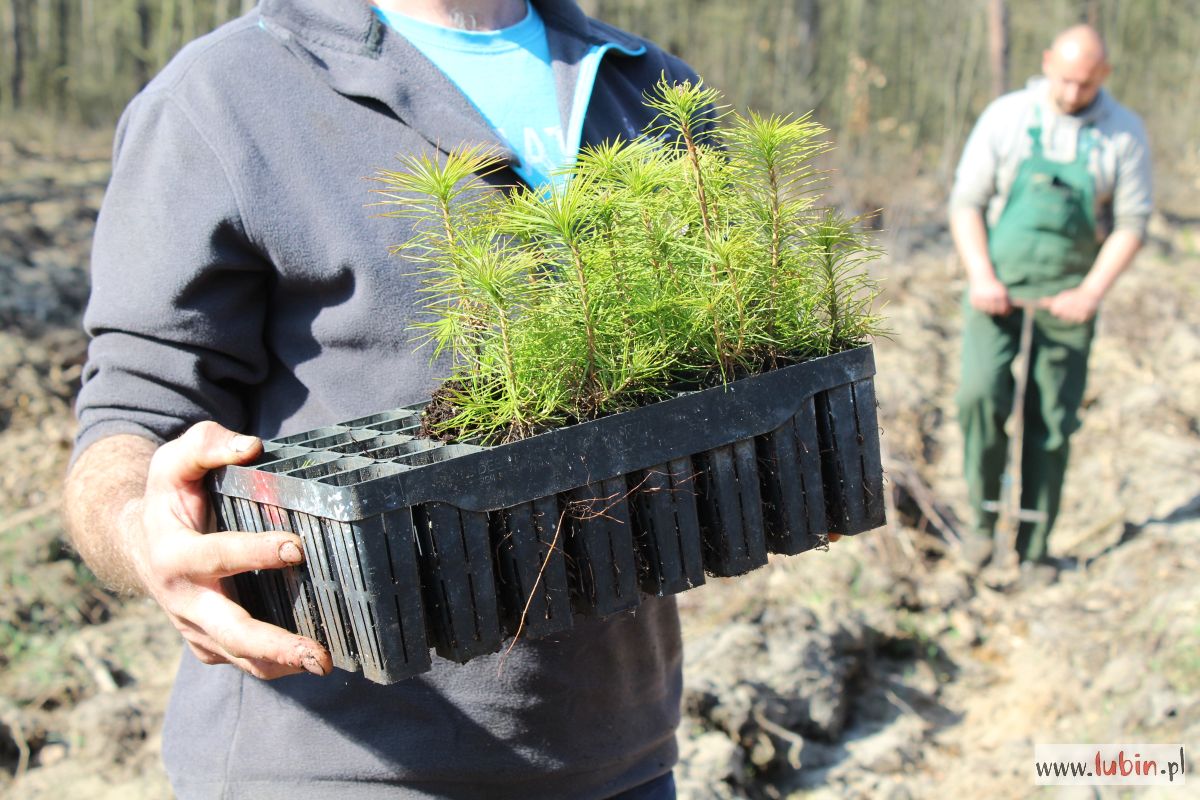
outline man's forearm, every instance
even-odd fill
[[[1096,259],[1080,287],[1098,300],[1103,298],[1121,274],[1127,269],[1142,246],[1142,240],[1139,235],[1130,231],[1117,230],[1107,238]]]
[[[998,280],[989,255],[986,226],[982,211],[972,207],[960,207],[952,211],[950,220],[952,233],[958,253],[968,275],[968,296],[971,306],[978,311],[995,316],[1002,316],[1011,312],[1012,306],[1007,287]]]
[[[157,446],[149,440],[135,435],[117,435],[97,441],[80,455],[67,478],[64,491],[64,510],[68,531],[73,545],[101,581],[118,591],[134,594],[145,592],[124,544],[125,515],[132,513],[145,491],[148,468]]]
[[[1121,273],[1129,266],[1141,245],[1140,235],[1127,231],[1118,231],[1110,235],[1101,249],[1083,282],[1079,286],[1065,290],[1048,299],[1045,307],[1055,316],[1070,323],[1082,324],[1095,316],[1103,298]]]
[[[988,254],[987,232],[982,212],[972,208],[958,208],[953,211],[950,218],[952,235],[957,251],[971,281],[994,279],[995,273]]]

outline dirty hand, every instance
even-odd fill
[[[1066,322],[1080,324],[1087,322],[1096,314],[1101,298],[1081,286],[1076,288],[1065,290],[1047,299],[1043,305],[1054,317]]]
[[[328,653],[316,642],[254,619],[222,591],[221,578],[256,569],[274,569],[296,564],[303,560],[300,537],[286,532],[219,532],[203,534],[208,516],[208,503],[202,480],[210,469],[249,461],[260,453],[262,443],[254,437],[240,436],[213,422],[202,422],[157,450],[151,461],[144,496],[126,506],[122,521],[128,555],[147,591],[164,610],[198,659],[207,664],[231,664],[256,677],[268,679],[305,671],[322,676],[333,668]]]
[[[994,316],[1005,316],[1011,312],[1012,306],[1008,291],[1004,284],[994,277],[971,280],[969,287],[969,299],[972,306],[978,311]]]

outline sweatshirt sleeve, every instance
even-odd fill
[[[1144,240],[1153,205],[1152,169],[1147,136],[1139,120],[1128,135],[1127,144],[1118,157],[1117,170],[1112,204],[1114,229],[1129,231]]]
[[[995,195],[998,160],[996,141],[997,132],[996,128],[997,106],[994,102],[984,110],[967,140],[958,164],[949,204],[951,212],[968,207],[985,213],[990,200]]]
[[[162,91],[139,96],[122,117],[115,139],[113,173],[98,218],[91,263],[92,290],[83,323],[91,339],[76,411],[79,423],[74,456],[99,439],[121,433],[141,435],[159,442],[175,437],[196,420],[213,419],[235,430],[247,424],[245,392],[264,379],[269,365],[262,338],[269,267],[249,241],[226,168],[184,109]]]

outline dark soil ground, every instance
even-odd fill
[[[1200,315],[1200,227],[1179,216],[1156,218],[1153,241],[1107,303],[1100,324],[1082,430],[1076,435],[1063,515],[1051,547],[1082,565],[1054,579],[1039,574],[997,589],[959,559],[953,541],[965,514],[953,401],[962,283],[936,205],[903,216],[934,221],[889,233],[892,257],[879,265],[893,338],[878,342],[878,391],[892,504],[889,527],[772,565],[741,579],[717,581],[681,596],[688,652],[680,782],[682,798],[858,798],[1023,797],[1038,794],[1030,776],[1034,742],[1120,741],[1200,744],[1200,519]],[[57,146],[24,136],[0,141],[0,440],[0,619],[0,794],[30,798],[169,798],[159,761],[159,730],[179,644],[169,625],[147,601],[116,598],[98,585],[67,547],[56,511],[73,429],[70,409],[87,343],[78,325],[88,289],[87,250],[108,170],[107,141],[63,136]],[[1052,797],[1119,797],[1117,793],[1044,790]]]

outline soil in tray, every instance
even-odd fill
[[[470,435],[464,435],[460,428],[446,426],[460,410],[452,398],[463,387],[459,381],[447,381],[434,392],[429,402],[420,412],[420,428],[417,436],[447,443],[461,442],[487,446],[494,446],[524,439],[552,429],[586,422],[659,402],[665,399],[708,389],[810,361],[822,356],[813,356],[805,358],[776,357],[762,362],[755,367],[737,366],[732,377],[724,378],[720,370],[713,368],[680,373],[664,395],[650,392],[630,396],[630,403],[626,407],[601,413],[586,413],[566,419],[558,426],[533,428],[513,426],[502,435],[487,441],[478,441]]]
[[[430,401],[420,413],[421,426],[418,433],[420,437],[443,441],[447,443],[457,441],[457,430],[438,430],[446,423],[453,419],[459,409],[453,401],[454,394],[461,384],[454,382],[447,382],[438,388],[433,394]]]

